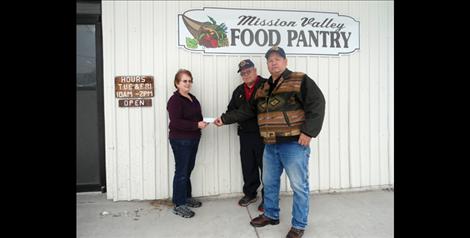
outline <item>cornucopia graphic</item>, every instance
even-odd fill
[[[200,22],[192,19],[182,14],[183,21],[188,30],[194,38],[186,37],[186,46],[189,48],[196,48],[201,45],[207,48],[212,48],[225,47],[229,45],[227,34],[227,28],[224,23],[217,25],[216,21],[212,17],[208,16],[210,22]]]

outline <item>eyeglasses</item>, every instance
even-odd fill
[[[194,82],[191,80],[181,80],[181,82],[185,83],[189,83],[187,82],[192,83]]]
[[[251,73],[253,71],[251,70],[248,70],[240,72],[240,74],[242,77]]]

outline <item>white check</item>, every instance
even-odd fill
[[[209,117],[204,117],[203,120],[205,122],[210,123],[214,122],[215,118]]]

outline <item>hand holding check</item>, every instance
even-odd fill
[[[221,119],[221,117],[217,117],[214,122],[214,124],[218,126],[219,127],[223,125],[224,125],[224,124]]]

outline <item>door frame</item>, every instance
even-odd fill
[[[98,143],[100,183],[101,184],[80,185],[76,185],[76,192],[81,192],[100,191],[105,194],[106,190],[106,180],[105,157],[105,148],[104,121],[104,97],[103,74],[103,48],[102,31],[101,14],[77,14],[76,19],[76,25],[84,25],[95,24],[95,38],[96,60],[96,79],[97,83],[96,88],[97,95],[98,123]]]

